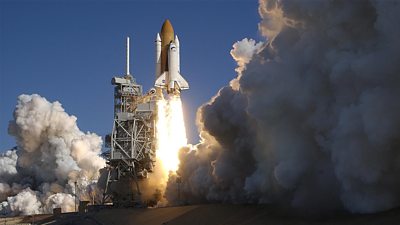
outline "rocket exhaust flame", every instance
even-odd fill
[[[156,126],[157,142],[157,156],[158,160],[163,168],[165,178],[167,178],[169,172],[175,172],[178,168],[179,164],[178,153],[179,149],[187,145],[187,140],[186,133],[183,116],[182,102],[181,101],[180,96],[173,95],[168,99],[162,99],[157,102],[158,112],[158,117]]]

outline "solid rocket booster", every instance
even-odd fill
[[[180,95],[181,90],[189,89],[188,83],[183,77],[180,73],[180,46],[178,37],[174,35],[174,31],[172,25],[168,19],[163,23],[160,34],[157,34],[156,41],[156,69],[155,67],[156,77],[155,86],[166,90],[168,94]]]
[[[161,39],[159,34],[157,32],[156,45],[156,62],[155,73],[156,77],[155,77],[157,81],[157,79],[161,74],[161,44]]]

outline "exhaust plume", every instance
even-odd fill
[[[17,144],[16,149],[8,151],[0,156],[0,201],[4,201],[0,205],[0,212],[13,215],[24,214],[51,213],[53,208],[61,207],[64,212],[73,211],[75,202],[74,196],[76,193],[80,200],[92,200],[91,196],[96,189],[96,185],[99,169],[105,167],[105,160],[99,156],[101,149],[102,141],[100,137],[92,133],[84,133],[80,131],[76,123],[77,118],[66,113],[59,102],[51,103],[39,95],[22,95],[18,97],[18,103],[14,112],[14,119],[9,124],[9,134],[15,137]],[[77,182],[77,190],[75,190],[75,182]]]
[[[178,173],[182,183],[176,182],[176,176],[170,177],[165,195],[170,203],[189,202],[273,203],[311,214],[346,210],[355,213],[368,213],[386,210],[400,205],[400,105],[398,101],[400,97],[400,31],[397,24],[400,19],[400,4],[396,1],[319,1],[261,0],[259,7],[260,18],[259,29],[266,40],[262,46],[246,39],[235,44],[231,54],[238,63],[238,76],[227,86],[222,88],[214,98],[198,110],[198,122],[202,141],[191,149],[181,149]],[[250,52],[245,57],[239,52]],[[242,47],[249,51],[236,51]]]

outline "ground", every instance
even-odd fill
[[[32,224],[34,219],[35,224],[90,225],[121,225],[125,224],[134,225],[188,225],[244,225],[248,224],[255,225],[263,224],[274,225],[315,225],[319,224],[326,225],[371,225],[400,224],[400,209],[396,209],[381,213],[364,215],[344,215],[322,219],[314,219],[297,216],[288,217],[281,214],[277,214],[272,206],[248,205],[235,205],[212,204],[208,205],[200,205],[143,209],[137,208],[124,208],[104,209],[84,214],[68,213],[55,217],[51,215],[37,215],[33,218],[32,216],[9,218],[0,218],[0,224]]]

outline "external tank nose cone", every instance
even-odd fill
[[[169,45],[171,43],[174,41],[174,31],[172,26],[169,20],[167,19],[166,19],[162,26],[160,34],[161,38],[161,49],[162,47],[161,54],[161,73],[165,71],[168,71],[168,62],[167,57]]]
[[[161,29],[161,33],[170,33],[174,34],[174,32],[171,22],[167,19],[166,19],[163,24]]]

